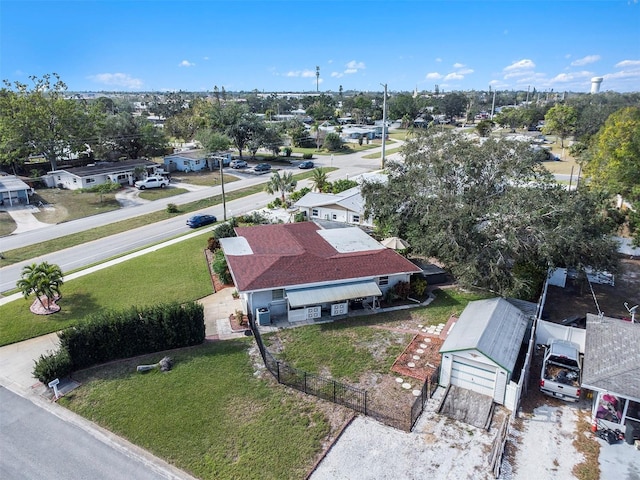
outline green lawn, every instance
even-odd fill
[[[242,341],[209,342],[197,347],[169,352],[174,361],[174,369],[166,374],[156,371],[145,374],[136,373],[136,365],[157,362],[163,355],[157,354],[79,372],[73,376],[83,385],[60,400],[61,404],[201,479],[303,479],[324,447],[331,427],[311,397],[300,397],[288,389],[255,377],[252,363],[247,352],[253,340]]]
[[[417,330],[417,324],[432,325],[446,322],[453,313],[459,315],[470,301],[490,297],[486,294],[453,289],[439,290],[434,291],[436,298],[429,306],[362,317],[353,317],[328,323],[285,330],[265,336],[266,345],[282,345],[283,349],[277,354],[278,358],[299,369],[333,378],[350,383],[355,382],[363,373],[387,374],[396,358],[405,348],[413,334],[373,327],[387,327],[395,329]]]
[[[77,219],[119,209],[120,205],[116,199],[114,193],[106,194],[101,195],[97,193],[87,192],[82,192],[75,190],[51,189],[42,188],[37,190],[36,194],[31,200],[31,204],[37,204],[39,200],[46,204],[54,205],[55,209],[40,209],[40,212],[34,214],[37,219],[46,223],[58,223]]]
[[[8,235],[15,230],[17,226],[15,222],[9,214],[3,210],[0,214],[0,236]]]
[[[399,152],[401,150],[401,146],[396,148],[390,149],[389,150],[385,149],[385,157],[392,154]],[[379,158],[381,157],[381,153],[374,153],[372,154],[364,155],[363,158],[368,159],[374,159]]]
[[[206,234],[170,246],[65,283],[61,289],[63,297],[58,304],[62,307],[61,312],[51,315],[43,316],[32,314],[28,309],[34,299],[33,295],[27,300],[22,299],[0,306],[0,345],[5,345],[59,330],[79,322],[89,314],[106,308],[122,308],[134,305],[147,305],[157,302],[179,301],[184,302],[197,299],[212,293],[212,289],[208,270],[203,251],[206,246]]]
[[[170,197],[182,194],[188,192],[188,190],[183,188],[165,188],[159,189],[147,189],[139,193],[139,197],[145,200],[153,201]]]

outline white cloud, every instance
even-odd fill
[[[458,73],[462,75],[466,75],[470,74],[474,72],[474,70],[469,68],[465,68],[465,69],[458,70],[457,74]]]
[[[315,71],[311,70],[301,70],[303,71],[297,70],[299,71],[291,71],[287,72],[285,76],[290,77],[299,77],[306,78],[315,77]]]
[[[640,66],[640,60],[624,60],[620,62],[618,62],[615,66],[616,68],[631,67]]]
[[[454,72],[446,75],[444,78],[445,81],[452,80],[460,80],[464,79],[464,76],[459,74],[455,72]]]
[[[504,72],[515,72],[525,70],[530,70],[535,68],[535,64],[532,60],[528,59],[522,59],[508,66],[503,69]]]
[[[206,56],[202,58],[204,59],[203,60],[207,61],[210,59],[208,58],[210,57]]]
[[[354,72],[366,68],[364,62],[358,62],[354,60],[352,60],[346,64],[347,69],[349,70],[353,70]]]
[[[453,68],[457,69],[462,68],[466,65],[459,63],[454,63],[453,66]]]
[[[444,76],[437,72],[430,72],[432,73],[428,73],[426,76],[427,79],[440,79]]]
[[[436,58],[435,61],[439,63],[443,61],[442,60],[441,58]]]
[[[575,60],[569,65],[574,66],[582,66],[597,62],[601,59],[600,55],[589,55],[579,59]]]
[[[334,78],[339,78],[343,77],[344,74],[343,74],[339,72],[333,71],[335,72],[331,72],[330,76]]]
[[[564,73],[559,74],[555,77],[550,80],[550,83],[562,83],[567,82],[580,81],[583,79],[589,79],[593,76],[593,72],[585,71],[578,72]]]
[[[131,89],[140,89],[143,85],[143,81],[133,77],[128,74],[120,73],[99,73],[101,74],[92,75],[87,78],[95,82],[110,86],[123,87]]]
[[[179,63],[180,68],[181,67],[190,67],[195,66],[195,63],[189,62],[188,60],[184,60]]]

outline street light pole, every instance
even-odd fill
[[[320,67],[318,66],[316,66],[316,90],[318,93],[319,89],[319,85]]]
[[[383,108],[383,114],[382,137],[382,141],[381,164],[381,168],[384,169],[385,165],[386,133],[386,125],[387,121],[386,110],[387,85],[388,84],[380,84],[384,87]]]
[[[222,195],[223,205],[223,218],[226,223],[227,220],[226,199],[225,195],[224,182],[223,169],[223,165],[224,161],[222,156],[220,156],[219,159],[220,172],[221,182]]]

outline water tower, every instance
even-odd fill
[[[603,78],[604,77],[593,77],[591,80],[591,89],[590,94],[595,94],[599,93],[601,82],[602,84]]]

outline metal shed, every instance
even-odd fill
[[[507,385],[511,378],[522,344],[528,323],[526,315],[519,309],[503,298],[495,298],[470,302],[462,313],[440,350],[442,356],[440,384],[445,386],[453,385],[477,392],[490,397],[498,404],[504,404]]]

